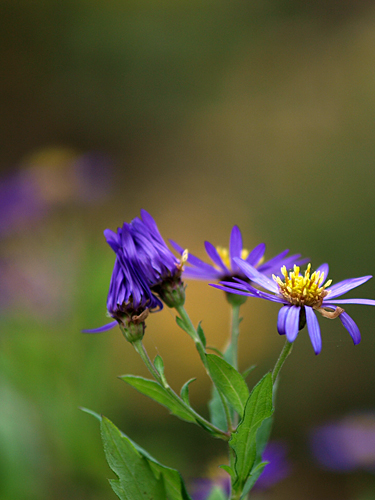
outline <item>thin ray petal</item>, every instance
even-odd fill
[[[279,291],[277,284],[272,280],[267,277],[258,271],[257,269],[246,262],[240,259],[236,258],[235,261],[238,266],[248,278],[264,288],[269,291],[276,293]]]
[[[301,308],[298,306],[293,305],[290,306],[286,316],[285,322],[285,326],[286,336],[289,342],[293,342],[296,338],[298,334],[299,330],[299,319]]]
[[[226,267],[216,249],[210,242],[206,241],[205,242],[205,248],[207,253],[214,263],[226,273],[229,273],[229,271],[227,267]]]
[[[230,237],[229,252],[232,269],[236,269],[236,265],[234,261],[235,256],[241,258],[241,254],[243,246],[242,239],[242,235],[240,230],[238,226],[234,225],[232,229]]]
[[[285,324],[287,313],[288,315],[289,307],[287,306],[283,306],[279,311],[278,315],[277,326],[278,333],[281,335],[284,335],[285,333]]]
[[[370,275],[368,276],[359,277],[357,278],[347,279],[333,285],[326,290],[330,292],[327,298],[331,299],[338,296],[342,295],[352,289],[357,287],[361,285],[373,277]]]
[[[316,355],[320,353],[322,347],[322,343],[319,324],[314,311],[311,307],[305,306],[306,319],[308,331],[310,338],[312,344]]]
[[[113,328],[118,324],[117,321],[114,321],[110,323],[101,327],[94,329],[85,329],[81,330],[82,333],[86,333],[91,334],[100,333],[106,331],[107,331]]]
[[[354,321],[346,312],[342,312],[339,317],[343,325],[348,331],[353,340],[353,343],[356,345],[360,343],[361,339],[361,335],[358,327]]]

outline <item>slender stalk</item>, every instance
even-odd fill
[[[192,408],[181,399],[166,382],[162,378],[151,360],[141,340],[136,340],[138,341],[133,342],[133,346],[145,364],[151,374],[160,385],[182,406],[204,427],[209,428],[215,435],[217,437],[226,441],[228,441],[230,437],[230,433],[228,433],[216,427],[212,423],[205,419],[200,415]]]
[[[202,342],[183,305],[180,306],[176,307],[176,310],[180,316],[186,327],[188,334],[191,336],[195,343],[196,348],[205,367],[208,373],[208,369],[206,356],[205,347]]]
[[[207,374],[211,379],[208,367],[205,347],[194,326],[183,305],[175,308],[184,324],[188,333],[194,341],[197,350],[199,354],[204,366]],[[223,405],[226,417],[229,435],[232,432],[233,428],[230,409],[225,399],[219,391],[219,395]]]
[[[232,366],[238,371],[238,342],[239,332],[240,316],[239,318],[240,305],[236,304],[231,306],[231,339],[230,344],[232,360]]]
[[[286,339],[284,346],[274,367],[272,374],[272,381],[274,385],[275,383],[278,375],[281,369],[287,358],[291,352],[293,347],[293,343],[291,343]]]

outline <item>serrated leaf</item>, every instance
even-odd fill
[[[263,421],[271,416],[273,411],[272,398],[272,375],[268,372],[253,389],[247,402],[243,418],[238,427],[235,433],[233,433],[229,443],[235,452],[236,456],[235,468],[237,476],[237,483],[243,485],[249,476],[256,461],[256,438],[257,432]]]
[[[142,393],[169,409],[171,413],[180,418],[187,421],[196,423],[195,419],[184,406],[184,405],[172,397],[166,389],[161,386],[155,381],[138,376],[128,375],[118,377]]]
[[[214,354],[207,354],[207,359],[209,371],[212,379],[216,387],[238,413],[242,417],[246,403],[249,397],[249,390],[241,374],[225,360]]]
[[[206,347],[206,340],[204,332],[201,326],[201,322],[199,322],[197,329],[197,333],[204,347]]]
[[[182,387],[180,393],[181,397],[184,401],[186,404],[190,406],[189,395],[189,387],[190,383],[196,380],[196,378],[192,378],[186,382]]]
[[[101,423],[101,431],[105,454],[108,464],[113,471],[118,476],[118,480],[111,480],[111,486],[121,500],[148,500],[151,498],[154,500],[166,500],[166,493],[163,479],[161,475],[156,476],[147,460],[140,454],[129,440],[123,436],[114,424],[103,416]]]

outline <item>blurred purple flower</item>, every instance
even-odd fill
[[[219,246],[215,248],[210,242],[205,241],[205,248],[207,253],[213,264],[208,264],[193,255],[189,253],[187,261],[191,266],[184,269],[184,277],[189,278],[205,280],[229,280],[237,277],[238,278],[246,279],[246,275],[236,261],[237,258],[242,259],[249,264],[258,269],[259,272],[268,275],[279,272],[281,266],[284,265],[288,268],[293,263],[297,262],[304,263],[306,260],[299,261],[300,254],[287,256],[289,250],[285,250],[268,261],[263,263],[266,246],[263,242],[249,252],[247,249],[243,248],[242,234],[238,226],[234,226],[231,232],[229,244],[229,249]],[[182,255],[184,249],[175,242],[170,240],[173,247]]]
[[[310,443],[313,454],[316,459],[323,467],[334,471],[343,472],[348,472],[356,470],[363,470],[375,472],[375,413],[364,413],[362,414],[353,414],[339,420],[319,426],[312,430],[310,437]]]
[[[293,342],[297,337],[299,331],[307,324],[310,339],[316,355],[320,353],[322,345],[320,330],[315,311],[319,312],[325,317],[332,319],[339,317],[343,326],[347,329],[355,344],[359,343],[361,339],[360,331],[353,320],[338,304],[356,304],[375,305],[375,300],[354,298],[355,299],[340,299],[336,298],[368,281],[373,276],[367,276],[344,280],[327,289],[331,284],[331,280],[323,284],[329,269],[328,264],[324,264],[310,275],[311,265],[309,264],[303,276],[299,274],[300,268],[295,265],[294,270],[288,274],[285,265],[281,270],[284,277],[284,282],[277,276],[273,275],[273,280],[267,278],[253,266],[241,259],[235,258],[237,264],[248,278],[252,282],[267,290],[267,292],[256,289],[251,284],[236,278],[237,283],[229,282],[223,282],[219,285],[211,284],[215,287],[236,294],[261,298],[284,305],[279,311],[277,323],[277,328],[280,335],[286,335],[288,341]]]

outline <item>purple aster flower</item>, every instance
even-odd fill
[[[124,332],[130,330],[129,335],[133,338],[143,334],[144,330],[144,322],[150,310],[161,310],[163,306],[160,300],[152,293],[149,285],[149,281],[146,275],[147,269],[138,257],[136,246],[128,224],[125,223],[122,228],[118,228],[117,233],[107,229],[104,233],[106,238],[107,242],[114,251],[116,255],[116,259],[113,270],[107,300],[107,310],[109,315],[116,320],[109,324],[94,330],[85,330],[85,332],[95,333],[104,331],[113,327],[118,323]]]
[[[375,472],[375,416],[372,412],[371,413],[355,414],[347,416],[340,420],[331,422],[317,427],[312,431],[310,441],[312,450],[315,457],[324,468],[340,472],[347,472],[357,470],[366,470],[371,472]]]
[[[213,264],[208,264],[193,255],[189,253],[187,261],[192,267],[186,267],[184,271],[184,277],[196,279],[207,280],[227,281],[236,278],[247,279],[246,275],[238,264],[236,259],[242,259],[250,265],[258,269],[259,272],[270,276],[273,272],[277,274],[281,266],[284,265],[288,268],[295,262],[304,263],[305,260],[299,261],[300,254],[287,256],[289,250],[285,250],[268,261],[263,262],[266,246],[263,242],[250,251],[243,247],[242,235],[238,226],[234,226],[231,232],[229,244],[229,249],[219,246],[215,248],[210,242],[205,241],[205,249]],[[173,247],[182,254],[184,250],[176,242],[170,241]]]
[[[324,280],[328,273],[328,264],[324,264],[311,274],[311,264],[308,265],[304,275],[299,275],[300,268],[294,264],[294,270],[289,273],[284,265],[281,270],[284,281],[278,276],[273,275],[271,280],[247,262],[235,257],[236,263],[251,282],[269,291],[265,292],[254,288],[251,284],[236,278],[237,283],[229,282],[224,282],[220,285],[213,284],[212,286],[237,294],[261,298],[283,305],[278,314],[277,327],[280,336],[285,334],[288,341],[293,342],[302,328],[307,324],[310,339],[316,354],[320,353],[322,345],[320,330],[315,311],[320,312],[324,317],[332,319],[339,317],[343,325],[347,329],[355,344],[359,343],[361,339],[360,331],[354,321],[339,305],[344,304],[356,304],[375,305],[375,300],[354,298],[355,299],[336,299],[341,295],[369,280],[373,276],[367,276],[345,280],[330,287],[332,280],[327,281],[324,285]]]
[[[97,329],[84,331],[90,333],[95,333],[107,330],[119,323],[121,327],[129,328],[132,324],[143,325],[149,311],[161,310],[163,306],[160,298],[170,307],[183,304],[185,299],[184,287],[181,278],[184,260],[179,261],[168,248],[160,234],[154,219],[143,209],[141,212],[142,218],[135,218],[129,223],[125,223],[116,233],[109,229],[103,231],[107,242],[117,255],[112,275],[107,302],[107,311],[116,321]]]

